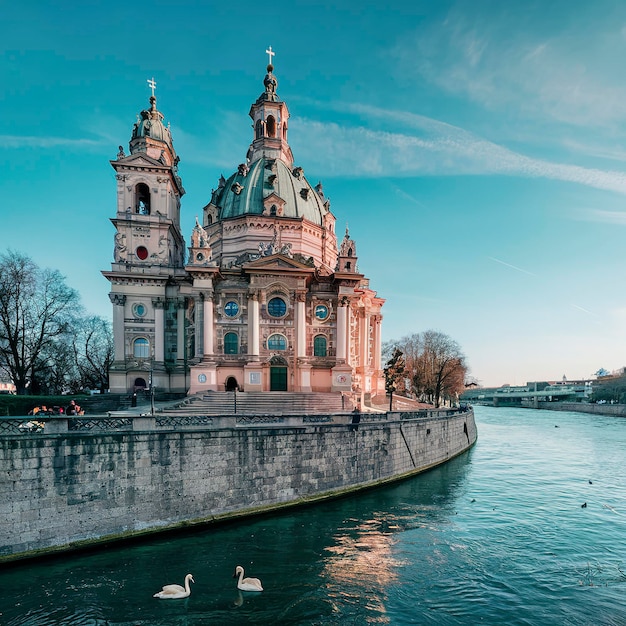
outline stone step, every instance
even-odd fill
[[[352,407],[344,406],[341,393],[287,392],[212,392],[201,395],[197,395],[186,399],[174,407],[163,411],[169,414],[251,414],[279,414],[283,415],[303,413],[332,413],[347,410]]]

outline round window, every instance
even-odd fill
[[[315,307],[315,317],[320,320],[324,320],[328,317],[329,313],[329,310],[327,306],[320,304]]]
[[[239,310],[239,306],[237,302],[233,301],[228,301],[225,305],[224,310],[225,314],[229,317],[234,317],[238,314]]]
[[[147,259],[148,255],[148,249],[143,246],[139,246],[136,250],[136,254],[139,259],[143,260]]]
[[[144,304],[140,303],[135,303],[133,306],[133,312],[136,317],[142,317],[146,315],[147,310]]]
[[[287,310],[287,306],[284,300],[278,297],[273,297],[268,303],[267,308],[268,314],[272,317],[282,317],[286,315]]]

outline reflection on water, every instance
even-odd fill
[[[93,625],[122,626],[194,626],[202,624],[284,624],[288,625],[355,624],[547,624],[626,624],[623,599],[626,588],[626,475],[623,471],[626,420],[525,410],[477,409],[479,441],[473,450],[442,467],[396,485],[290,512],[221,526],[185,535],[172,535],[131,545],[113,546],[98,551],[1,568],[0,624],[11,626]],[[197,580],[186,600],[157,600],[151,596],[165,584],[182,581],[188,572]],[[263,581],[264,593],[239,592],[232,576],[236,564]]]

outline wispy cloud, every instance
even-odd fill
[[[475,103],[493,110],[507,109],[523,116],[542,117],[582,126],[612,126],[621,122],[626,114],[626,87],[614,78],[619,72],[619,63],[626,53],[626,40],[623,27],[626,11],[616,3],[598,1],[602,7],[588,11],[581,5],[581,11],[566,11],[558,22],[547,18],[544,3],[525,2],[523,12],[511,7],[487,2],[469,3],[457,2],[443,18],[423,22],[417,30],[400,39],[391,54],[399,65],[398,72],[436,86],[446,92],[467,97]]]
[[[488,259],[495,262],[512,269],[525,274],[532,276],[536,276],[536,274],[526,270],[514,265],[508,263],[499,259],[492,257],[488,257]]]
[[[598,315],[594,313],[585,308],[573,303],[572,302],[571,306],[576,309],[582,312],[592,316],[596,316]]]
[[[579,213],[579,219],[586,221],[605,223],[613,224],[621,226],[626,226],[626,212],[602,210],[598,209],[593,209],[588,211]]]
[[[64,137],[36,136],[0,135],[0,147],[7,149],[34,148],[45,149],[54,148],[59,146],[80,148],[91,147],[99,147],[104,144],[101,140],[96,140],[83,138],[79,139],[73,139]]]
[[[337,105],[343,112],[359,116],[362,125],[353,126],[324,123],[308,119],[298,119],[298,148],[295,152],[321,174],[365,177],[439,175],[491,175],[495,174],[560,180],[626,194],[626,176],[623,172],[578,166],[529,157],[477,136],[461,128],[430,118],[407,112],[393,111],[357,104]],[[376,120],[378,126],[385,124],[396,127],[394,131],[371,130],[363,125]]]

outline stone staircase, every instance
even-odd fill
[[[296,415],[319,413],[329,414],[350,411],[352,407],[347,398],[343,401],[341,393],[291,392],[230,392],[212,392],[191,396],[171,407],[161,409],[159,412],[169,415]]]

